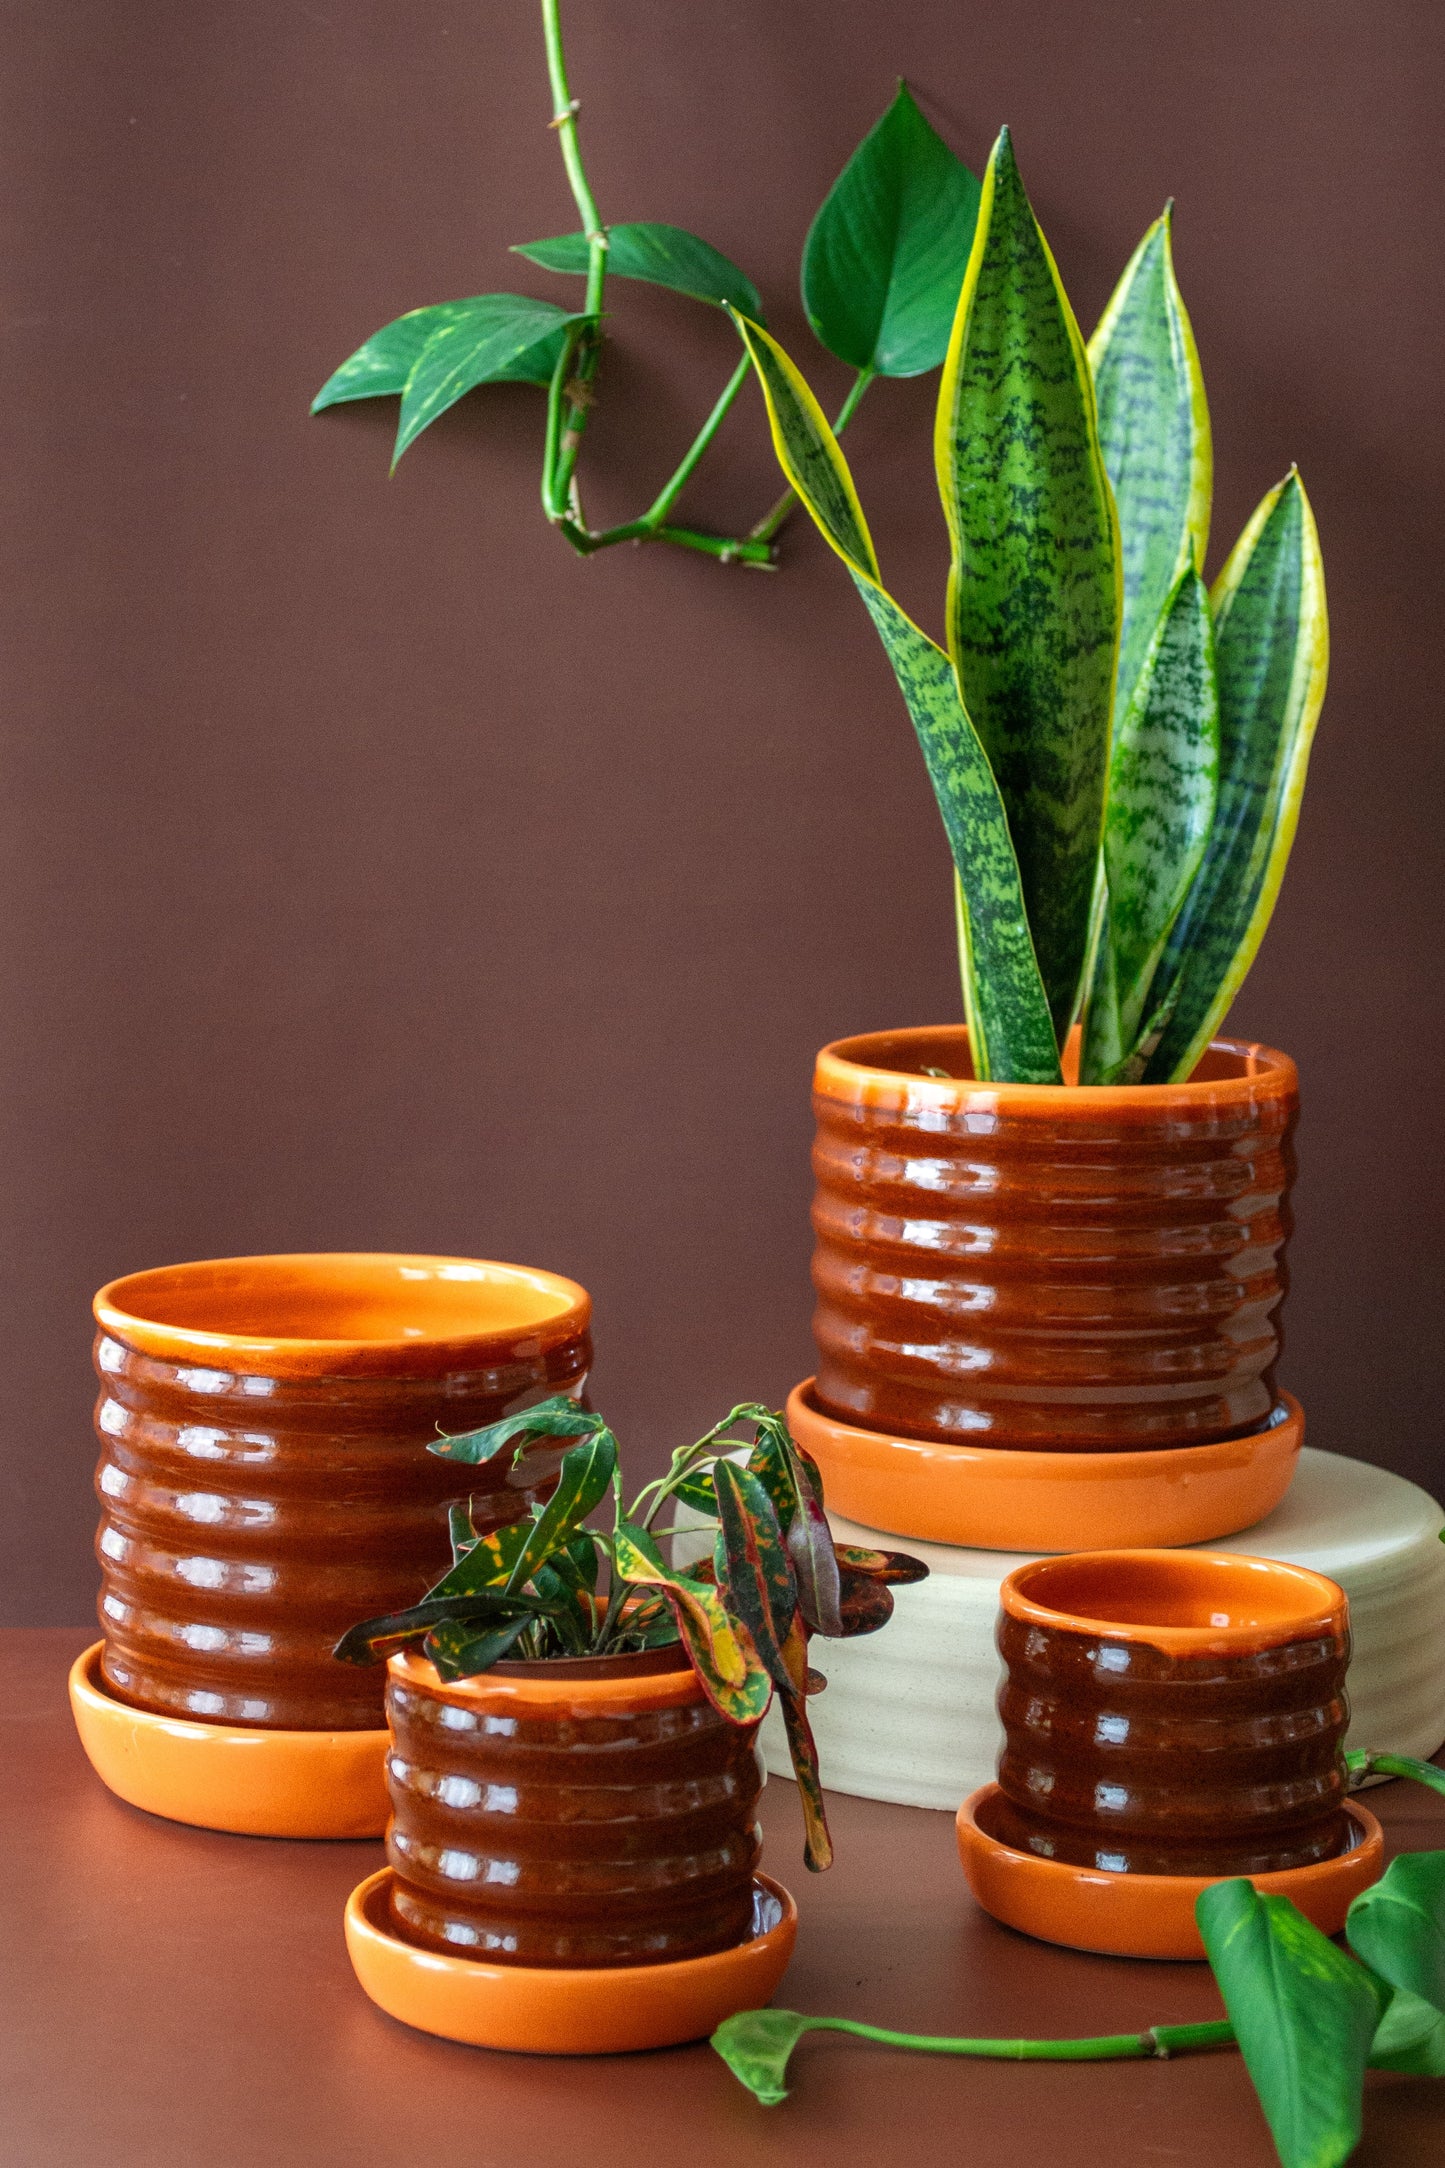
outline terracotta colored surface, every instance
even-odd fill
[[[1217,1039],[1187,1085],[1088,1089],[972,1083],[965,1027],[887,1032],[837,1042],[819,1053],[815,1075],[814,1332],[819,1352],[816,1388],[821,1408],[848,1421],[925,1438],[1017,1448],[1099,1450],[1192,1444],[1259,1431],[1273,1410],[1298,1091],[1294,1061],[1270,1048]]]
[[[1017,1567],[1001,1584],[998,1646],[1007,1671],[997,1701],[1006,1739],[997,1769],[1001,1799],[989,1805],[988,1833],[1019,1850],[1073,1865],[1149,1876],[1279,1872],[1331,1858],[1348,1846],[1342,1742],[1349,1716],[1344,1687],[1350,1648],[1346,1599],[1333,1581],[1300,1567],[1225,1552],[1091,1552]]]
[[[961,1805],[956,1823],[961,1864],[975,1897],[995,1918],[1026,1933],[1075,1950],[1139,1958],[1199,1960],[1205,1953],[1194,1916],[1195,1901],[1212,1878],[1180,1872],[1102,1873],[1059,1857],[1041,1857],[1019,1847],[1006,1802],[997,1785],[986,1785]],[[1346,1809],[1347,1842],[1333,1857],[1251,1877],[1259,1889],[1289,1897],[1321,1931],[1336,1935],[1343,1926],[1352,1900],[1383,1873],[1384,1851],[1380,1826],[1368,1808],[1353,1800]]]
[[[95,1480],[103,1515],[97,1538],[106,1685],[139,1706],[206,1721],[323,1731],[376,1728],[382,1719],[383,1673],[336,1664],[330,1652],[349,1624],[412,1603],[447,1564],[446,1503],[470,1493],[478,1526],[513,1520],[555,1472],[566,1441],[538,1446],[517,1471],[509,1458],[461,1470],[424,1450],[440,1431],[465,1432],[546,1391],[580,1386],[590,1365],[589,1298],[572,1283],[535,1270],[438,1257],[355,1254],[222,1260],[139,1274],[101,1290],[95,1360],[102,1387],[95,1418],[102,1449]]]
[[[627,1658],[553,1667],[521,1665],[444,1687],[430,1663],[410,1653],[391,1659],[386,1705],[395,1740],[387,1771],[394,1811],[386,1851],[396,1877],[388,1897],[392,1930],[423,1948],[532,1968],[627,1967],[702,1956],[740,1944],[752,1917],[756,1805],[764,1774],[754,1747],[756,1727],[733,1727],[712,1709],[680,1649],[647,1659]]]
[[[112,1797],[88,1769],[65,1707],[65,1676],[84,1632],[0,1633],[0,1708],[6,1712],[7,1783],[0,1791],[0,1841],[13,1868],[0,1887],[0,2159],[6,2168],[66,2168],[102,2158],[108,2168],[404,2167],[452,2157],[462,2131],[477,2151],[546,2168],[625,2168],[684,2155],[688,2168],[836,2168],[839,2159],[956,2161],[966,2131],[969,2168],[1018,2168],[1022,2158],[1081,2168],[1278,2168],[1239,2059],[1223,2054],[1158,2064],[1040,2068],[921,2059],[826,2036],[799,2049],[791,2101],[768,2111],[751,2102],[703,2045],[629,2061],[557,2062],[464,2049],[390,2022],[359,1989],[340,1926],[349,1891],[384,1863],[380,1844],[316,1845],[224,1837],[147,1817]],[[951,1815],[829,1796],[838,1863],[822,1878],[801,1869],[801,1822],[792,1787],[772,1781],[762,1795],[766,1871],[793,1889],[800,1915],[798,1950],[777,1994],[780,2004],[928,2032],[1064,2035],[1218,2017],[1221,2007],[1205,1968],[1089,1958],[1034,1942],[989,1920],[966,1895]],[[1351,2168],[1437,2168],[1445,2135],[1445,2085],[1372,2076],[1367,2087],[1367,2138]],[[1394,1783],[1368,1792],[1393,1848],[1445,1847],[1445,1801]]]
[[[1281,1395],[1284,1420],[1249,1437],[1195,1446],[1107,1453],[1023,1451],[921,1440],[872,1430],[825,1415],[816,1403],[814,1379],[796,1386],[786,1405],[791,1429],[823,1469],[829,1507],[864,1525],[924,1541],[1012,1552],[1211,1542],[1255,1525],[1282,1500],[1293,1478],[1304,1434],[1304,1412],[1291,1395]]]
[[[581,1970],[484,1963],[413,1947],[395,1934],[393,1873],[388,1868],[362,1882],[348,1899],[345,1923],[348,1952],[362,1988],[388,2015],[426,2032],[480,2047],[560,2055],[598,2055],[667,2047],[707,2037],[725,2017],[770,2001],[793,1953],[797,1909],[787,1890],[763,1875],[752,1883],[751,1932],[718,1951],[655,1964]]]
[[[390,1809],[385,1780],[386,1730],[297,1731],[199,1723],[135,1708],[106,1691],[100,1676],[101,1643],[97,1642],[78,1659],[69,1676],[71,1708],[84,1749],[99,1778],[123,1799],[150,1812],[197,1826],[250,1835],[318,1839],[373,1837],[383,1835]]]

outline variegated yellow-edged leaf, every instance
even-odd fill
[[[1313,513],[1294,469],[1257,508],[1213,588],[1221,741],[1219,801],[1203,863],[1172,931],[1156,977],[1156,995],[1173,1003],[1167,1025],[1145,1073],[1146,1082],[1187,1079],[1239,990],[1272,915],[1295,833],[1311,745],[1325,692],[1328,664],[1328,630],[1323,570]]]
[[[761,1719],[772,1697],[772,1681],[744,1625],[729,1614],[716,1587],[668,1568],[651,1536],[637,1524],[618,1519],[614,1553],[618,1574],[629,1584],[656,1587],[669,1604],[698,1679],[713,1704],[730,1722],[745,1723]]]
[[[975,1072],[980,1078],[1030,1082],[1059,1082],[1057,1044],[1027,918],[1018,865],[998,784],[963,702],[949,658],[911,620],[882,586],[868,529],[843,455],[820,407],[800,373],[775,340],[758,326],[736,317],[766,398],[775,451],[784,472],[826,539],[847,565],[885,647],[918,736],[957,870],[968,928],[962,961]]]
[[[1081,988],[1102,822],[1120,613],[1121,567],[1113,498],[1100,449],[1091,376],[1077,325],[1017,170],[1007,129],[1002,132],[988,163],[976,230],[940,388],[935,439],[937,474],[952,545],[947,638],[963,703],[985,749],[1006,808],[1032,939],[1060,1044],[1072,1022]]]
[[[1190,558],[1166,600],[1134,691],[1116,730],[1111,754],[1103,849],[1105,884],[1104,920],[1084,1022],[1080,1080],[1083,1084],[1131,1082],[1141,1078],[1161,1022],[1153,985],[1168,936],[1204,857],[1216,806],[1219,771],[1218,691],[1209,594]]]
[[[1196,343],[1174,272],[1170,206],[1136,248],[1087,348],[1096,394],[1100,444],[1117,505],[1123,578],[1123,596],[1115,710],[1116,728],[1138,680],[1163,607],[1186,561],[1202,573],[1209,529],[1213,474],[1210,422]]]

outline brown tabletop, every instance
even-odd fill
[[[462,2168],[652,2168],[674,2158],[688,2168],[933,2160],[983,2168],[1270,2168],[1276,2158],[1239,2059],[1232,2052],[1159,2063],[1029,2067],[917,2057],[823,2034],[796,2051],[791,2099],[772,2110],[755,2104],[705,2045],[634,2057],[563,2060],[485,2053],[418,2034],[386,2018],[359,1991],[342,1944],[341,1910],[348,1890],[382,1861],[378,1843],[301,1843],[220,1836],[155,1819],[114,1799],[87,1768],[64,1700],[66,1667],[90,1635],[54,1630],[0,1633],[0,1703],[7,1729],[4,1924],[0,1931],[0,2161],[4,2168],[415,2168],[436,2162]],[[763,1801],[768,1868],[795,1891],[802,1919],[797,1953],[777,1999],[781,2005],[926,2032],[1048,2036],[1129,2030],[1221,2014],[1206,1967],[1091,1958],[1044,1947],[995,1924],[975,1908],[960,1877],[950,1816],[833,1796],[828,1803],[839,1859],[829,1875],[810,1878],[801,1865],[800,1822],[792,1786],[771,1781]],[[1445,2082],[1371,2077],[1360,2168],[1438,2168],[1445,2155]],[[1445,1801],[1397,1783],[1371,1793],[1394,1850],[1445,1846]]]

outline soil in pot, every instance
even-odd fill
[[[392,1929],[414,1945],[501,1964],[572,1969],[654,1964],[703,1955],[742,1943],[752,1932],[755,1872],[761,1851],[755,1813],[763,1777],[754,1727],[731,1725],[708,1702],[680,1647],[644,1656],[498,1665],[481,1677],[444,1685],[429,1662],[406,1653],[388,1665],[387,1712],[394,1739],[387,1772],[394,1817],[388,1836]]]

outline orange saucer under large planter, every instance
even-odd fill
[[[1002,1796],[993,1782],[970,1794],[957,1813],[957,1836],[964,1873],[977,1902],[996,1919],[1038,1939],[1084,1952],[1158,1959],[1200,1959],[1206,1956],[1193,1913],[1197,1898],[1217,1877],[1113,1873],[1044,1858],[1014,1848],[988,1832],[989,1810]],[[1257,1890],[1288,1896],[1324,1934],[1339,1933],[1352,1899],[1379,1878],[1384,1864],[1382,1831],[1376,1818],[1355,1799],[1344,1806],[1352,1829],[1350,1847],[1334,1857],[1302,1867],[1249,1876]]]
[[[360,1884],[347,1903],[345,1925],[348,1951],[362,1989],[388,2015],[421,2030],[467,2044],[514,2051],[567,2055],[615,2053],[666,2047],[705,2037],[730,2015],[767,2004],[778,1986],[795,1946],[797,1915],[791,1894],[763,1874],[755,1876],[752,1930],[742,1942],[721,1951],[660,1964],[584,1969],[499,1965],[416,1947],[389,1929],[391,1869],[383,1869]]]
[[[823,1413],[811,1378],[793,1390],[786,1412],[793,1435],[822,1470],[829,1506],[847,1519],[904,1537],[975,1548],[1034,1553],[1103,1548],[1166,1547],[1214,1541],[1254,1526],[1282,1500],[1292,1481],[1304,1435],[1304,1412],[1293,1396],[1281,1394],[1276,1423],[1249,1436],[1196,1446],[1106,1452],[1049,1452],[936,1442],[858,1426]]]
[[[104,1644],[97,1641],[74,1662],[68,1682],[72,1712],[86,1755],[108,1789],[130,1804],[169,1819],[235,1834],[308,1839],[363,1839],[383,1836],[390,1811],[384,1767],[389,1735],[386,1730],[292,1731],[206,1723],[147,1711],[117,1700],[105,1687],[99,1666]]]

